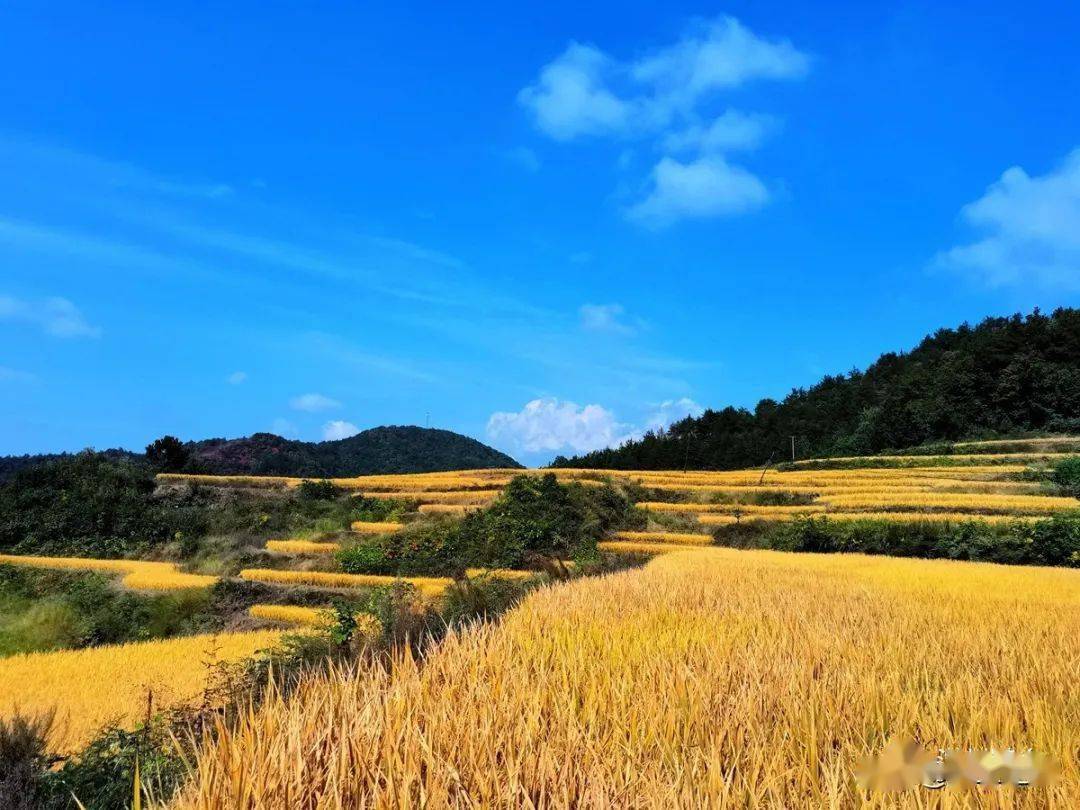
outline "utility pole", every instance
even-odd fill
[[[791,452],[792,462],[795,462],[796,458],[795,443],[795,438],[797,438],[793,435],[790,437],[791,441]]]

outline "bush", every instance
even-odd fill
[[[1080,496],[1080,456],[1075,456],[1063,460],[1057,463],[1053,469],[1050,479],[1061,488],[1063,492],[1074,497]]]
[[[200,528],[190,513],[170,509],[154,498],[155,482],[149,468],[131,462],[111,461],[101,454],[86,452],[46,464],[25,469],[0,486],[0,551],[23,550],[38,554],[114,557],[127,556],[174,538],[177,533],[198,532]]]
[[[36,810],[44,805],[49,795],[49,768],[53,762],[46,752],[46,740],[53,723],[52,715],[31,719],[16,713],[11,719],[0,718],[0,808],[7,810]]]
[[[941,523],[937,522],[897,523],[882,520],[832,521],[827,518],[803,518],[787,523],[775,524],[756,533],[730,534],[722,530],[715,533],[720,541],[744,547],[760,547],[799,552],[847,552],[923,558],[941,558],[1013,564],[1080,567],[1080,519],[1069,514],[1031,523],[1019,521],[1005,524],[989,524],[976,521]]]
[[[344,490],[334,485],[331,481],[325,480],[314,481],[304,479],[297,488],[297,497],[302,500],[312,500],[333,501],[340,497],[344,494]]]
[[[516,476],[486,510],[470,513],[459,521],[446,520],[415,523],[394,534],[367,538],[337,553],[339,562],[346,572],[397,575],[426,574],[459,574],[469,567],[495,567],[516,568],[548,558],[561,559],[595,557],[596,542],[611,530],[642,521],[624,495],[610,486],[588,487],[578,484],[560,485],[552,473],[541,476]]]

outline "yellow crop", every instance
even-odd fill
[[[886,512],[831,512],[815,515],[816,518],[826,517],[830,520],[843,521],[871,520],[902,523],[909,522],[978,522],[996,524],[1000,523],[1029,522],[1038,521],[1040,517],[1006,514],[966,513],[960,512]]]
[[[464,514],[468,512],[477,510],[480,506],[476,505],[471,506],[460,504],[427,503],[419,505],[418,512],[426,514]]]
[[[901,493],[895,494],[881,493],[875,494],[831,495],[819,497],[818,502],[834,509],[857,510],[907,508],[913,509],[932,508],[947,508],[955,510],[1021,514],[1046,513],[1080,508],[1080,502],[1076,498],[1032,495],[1005,495],[949,493]]]
[[[775,506],[750,504],[720,503],[705,504],[701,503],[639,502],[637,506],[653,511],[677,513],[732,513],[773,515],[782,514],[796,514],[820,511],[822,507],[818,505]]]
[[[249,607],[248,612],[251,617],[284,624],[298,626],[308,626],[316,628],[324,628],[334,622],[330,607],[319,608],[287,605],[257,604]],[[357,621],[356,631],[364,635],[372,636],[377,634],[381,626],[379,620],[367,613],[356,613],[355,617]]]
[[[57,710],[50,747],[65,754],[83,747],[103,725],[115,720],[130,729],[145,716],[148,690],[152,693],[155,712],[200,699],[213,663],[235,661],[276,645],[281,635],[276,631],[191,636],[172,639],[65,651],[19,655],[0,659],[0,717],[8,718],[17,713],[38,715]]]
[[[347,588],[386,586],[400,580],[415,586],[421,592],[428,595],[437,595],[453,582],[448,578],[426,577],[402,577],[317,571],[302,571],[267,569],[243,569],[238,576],[243,579],[274,584],[291,585],[309,585],[318,587]]]
[[[121,582],[125,587],[135,590],[161,591],[180,590],[211,587],[219,578],[212,576],[183,573],[175,563],[134,560],[57,557],[0,554],[0,564],[60,570],[81,570],[123,574]]]
[[[466,490],[462,491],[410,490],[404,490],[397,492],[365,492],[365,497],[378,498],[398,498],[434,504],[463,504],[467,505],[486,504],[498,496],[499,490]]]
[[[304,540],[273,540],[266,543],[266,549],[272,552],[284,554],[326,554],[336,552],[341,548],[340,544],[332,542],[319,542]]]
[[[624,554],[660,554],[680,551],[684,551],[688,548],[686,544],[636,541],[599,541],[597,545],[598,550],[611,553]]]
[[[489,807],[859,807],[865,802],[852,777],[856,764],[895,736],[911,735],[927,747],[1029,746],[1058,760],[1063,770],[1056,786],[1031,788],[1031,796],[992,786],[980,792],[980,807],[1080,807],[1080,691],[1074,687],[1080,658],[1080,572],[942,561],[706,549],[663,555],[643,569],[546,588],[531,595],[499,623],[452,634],[422,664],[402,655],[390,669],[377,662],[308,678],[286,699],[276,692],[232,729],[222,725],[195,762],[195,779],[179,808],[484,806]],[[957,808],[971,806],[972,794],[917,788],[872,806]]]
[[[629,531],[620,531],[612,534],[613,539],[619,541],[670,543],[686,545],[709,545],[713,543],[713,537],[707,534],[666,532],[662,531],[645,532]]]
[[[382,534],[393,533],[399,531],[403,528],[403,524],[395,522],[376,522],[356,521],[351,524],[352,531],[360,533],[371,534]]]
[[[497,579],[516,580],[526,580],[539,576],[541,572],[528,570],[508,569],[468,568],[465,573],[468,578],[481,578],[488,577]]]

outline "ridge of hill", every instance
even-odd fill
[[[977,325],[937,330],[908,352],[886,352],[865,370],[826,377],[810,388],[792,390],[784,400],[762,399],[753,409],[728,407],[688,418],[616,448],[600,450],[572,458],[558,457],[551,466],[614,469],[734,469],[790,459],[793,436],[798,458],[875,454],[892,448],[909,448],[932,443],[1043,432],[1076,433],[1080,427],[1080,309],[1060,308],[1048,316],[1036,310],[1029,315],[988,318]]]
[[[215,438],[184,443],[191,471],[219,474],[257,474],[309,477],[343,477],[368,474],[430,472],[459,469],[520,468],[520,464],[511,457],[467,436],[446,430],[408,426],[384,426],[366,430],[346,439],[318,442],[307,442],[288,439],[269,433],[256,433],[251,436],[231,439]],[[0,482],[24,468],[66,457],[69,453],[0,457]],[[104,454],[114,460],[134,460],[144,458],[143,454],[121,449],[110,449]]]

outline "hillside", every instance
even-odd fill
[[[790,458],[790,437],[795,436],[798,457],[865,454],[935,442],[1028,432],[1074,431],[1080,427],[1080,309],[1057,309],[1048,317],[1037,310],[1030,315],[986,319],[976,326],[965,325],[931,334],[910,352],[886,353],[864,371],[828,376],[809,389],[794,389],[782,402],[763,398],[753,410],[731,407],[709,411],[617,448],[602,450],[573,458],[557,458],[552,466],[615,469],[732,469]]]
[[[270,433],[257,433],[249,437],[230,439],[217,438],[186,443],[192,471],[220,474],[255,474],[301,476],[349,476],[369,474],[427,472],[461,469],[516,468],[521,466],[512,458],[474,439],[450,431],[407,426],[387,426],[369,429],[346,439],[321,442],[306,442],[286,439]],[[25,467],[63,457],[54,455],[0,457],[0,480],[4,480]],[[121,450],[109,450],[108,457],[135,459],[143,455]]]
[[[389,473],[430,472],[447,470],[521,467],[514,459],[474,439],[450,431],[409,426],[387,426],[366,430],[346,439],[313,443],[285,439],[269,433],[259,433],[247,438],[205,440],[188,445],[199,469],[214,474],[255,474],[305,476],[344,476]]]

